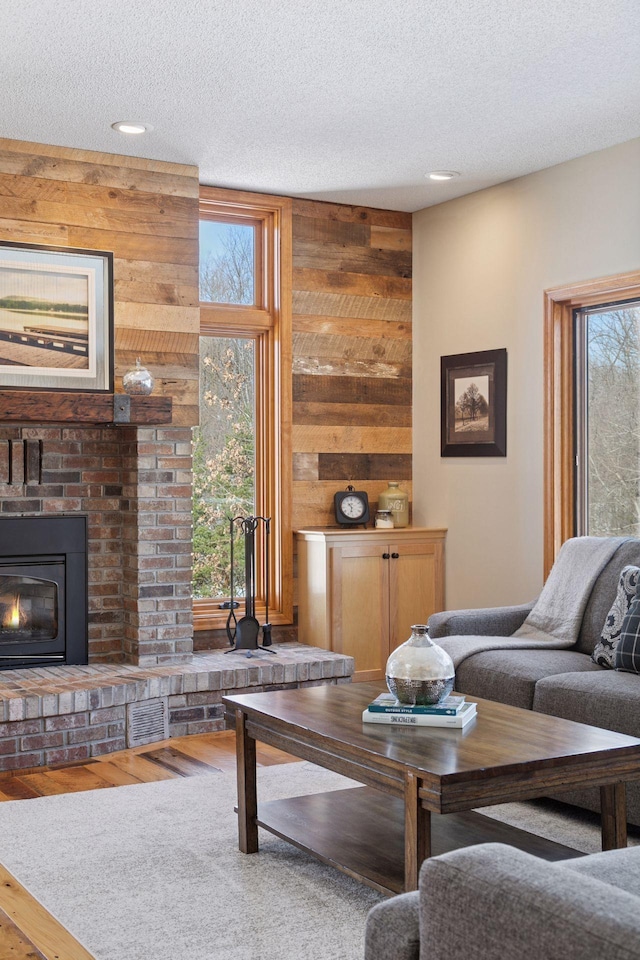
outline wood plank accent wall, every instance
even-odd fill
[[[198,345],[199,323],[198,277],[198,167],[10,140],[0,139],[0,241],[49,244],[114,252],[115,344],[116,393],[121,390],[121,377],[140,355],[156,379],[155,393],[173,397],[173,424],[187,426],[198,422]]]
[[[293,206],[293,528],[334,525],[333,494],[350,483],[367,491],[373,509],[388,480],[399,480],[411,498],[412,410],[411,338],[412,254],[411,214],[407,213],[296,199]]]

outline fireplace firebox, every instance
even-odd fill
[[[0,670],[20,667],[53,664],[86,664],[88,656],[87,517],[82,515],[48,517],[0,517]]]

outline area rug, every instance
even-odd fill
[[[365,914],[382,896],[261,830],[259,854],[248,856],[237,851],[236,776],[223,773],[0,804],[0,862],[99,960],[351,960],[363,960]],[[306,762],[259,768],[259,795],[266,800],[355,786],[351,781]]]
[[[261,830],[259,855],[246,856],[237,851],[236,776],[225,773],[0,804],[0,862],[99,960],[277,960],[363,960],[365,914],[382,896]],[[547,800],[488,808],[482,811],[506,822],[586,852],[599,849],[598,817]],[[294,763],[259,769],[259,795],[264,800],[352,787],[354,782],[308,763]]]

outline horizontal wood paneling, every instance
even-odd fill
[[[329,270],[293,267],[293,288],[302,291],[329,291],[354,295],[360,297],[377,297],[389,299],[411,300],[411,283],[409,279],[383,275],[374,275],[336,270]]]
[[[1,140],[0,145],[0,173],[18,174],[23,176],[127,189],[161,195],[174,195],[198,199],[199,193],[198,173],[196,167],[143,159],[19,141]]]
[[[116,330],[115,340],[116,352],[134,352],[139,355],[143,352],[148,359],[150,353],[155,351],[157,346],[157,332],[153,330],[120,328]],[[162,340],[163,352],[168,355],[184,355],[184,364],[190,366],[194,357],[198,359],[199,337],[196,333],[164,332]],[[156,358],[159,363],[160,358]]]
[[[78,208],[84,206],[106,210],[113,209],[121,213],[135,213],[143,215],[153,212],[159,215],[192,223],[193,209],[192,198],[157,194],[97,185],[89,183],[75,183],[71,186],[65,182],[34,177],[4,174],[0,182],[0,196],[19,198],[27,200],[68,203],[69,197],[72,196],[74,207]]]
[[[293,436],[294,526],[334,524],[333,495],[351,481],[367,492],[373,509],[389,479],[400,480],[410,492],[411,468],[412,379],[411,272],[411,216],[406,213],[303,200],[293,200]]]
[[[0,240],[39,243],[111,251],[114,255],[114,305],[116,390],[121,389],[120,378],[139,354],[156,379],[155,394],[173,397],[173,422],[182,426],[197,422],[198,304],[198,170],[192,166],[0,139]]]
[[[302,216],[295,216],[293,224],[293,238],[296,243],[296,256],[300,253],[299,241],[319,241],[325,243],[332,243],[362,245],[368,245],[371,237],[371,227],[367,224],[341,221]]]
[[[294,224],[297,217],[309,217],[324,220],[333,220],[345,222],[364,223],[376,226],[385,226],[403,230],[411,230],[412,224],[412,215],[405,212],[332,203],[328,203],[302,199],[293,199],[293,210]]]
[[[400,364],[411,364],[411,340],[389,338],[382,342],[378,338],[344,336],[295,332],[293,336],[293,357],[339,358],[345,360],[367,360],[382,361]]]
[[[332,425],[352,425],[406,427],[410,427],[412,423],[412,406],[372,404],[325,403],[319,402],[305,403],[294,403],[293,412],[293,420],[299,424]]]
[[[306,316],[298,313],[295,320],[296,333],[308,333],[334,335],[349,337],[366,337],[377,340],[398,339],[412,341],[412,326],[410,322],[401,322],[383,319],[379,320],[342,317]]]
[[[410,406],[412,401],[412,387],[410,378],[357,378],[343,377],[338,380],[334,377],[312,376],[308,375],[294,377],[293,394],[294,402],[299,401],[337,403],[342,403],[357,406],[362,404],[405,405]]]
[[[332,271],[336,270],[374,275],[383,270],[386,275],[406,278],[411,276],[411,251],[397,250],[389,250],[367,246],[349,245],[342,243],[303,241],[299,240],[296,244],[296,253],[294,257],[294,267],[317,269]]]
[[[67,226],[70,246],[109,250],[118,258],[139,258],[144,251],[145,258],[162,263],[172,263],[198,265],[198,240],[157,236],[148,236],[131,232],[120,232],[80,227],[71,224]]]
[[[392,429],[387,427],[333,426],[310,426],[293,424],[293,450],[303,452],[379,453],[412,453],[411,428]]]
[[[371,360],[357,360],[338,358],[326,358],[302,357],[298,356],[293,359],[293,375],[311,375],[335,377],[379,378],[411,378],[411,364],[397,364]]]
[[[296,288],[294,283],[293,296],[293,305],[294,319],[296,314],[352,318],[372,319],[412,323],[412,307],[409,299],[398,300],[386,297],[362,295],[356,296],[316,289]]]
[[[75,195],[71,204],[67,198],[63,201],[53,201],[18,198],[0,193],[3,215],[16,220],[33,219],[42,222],[65,223],[69,225],[116,232],[127,231],[137,234],[194,239],[198,234],[198,224],[191,219],[170,216],[165,209],[157,204],[150,205],[149,209],[130,209],[128,205],[117,208],[111,206],[104,208],[76,203]]]
[[[372,246],[382,249],[412,251],[412,231],[410,227],[404,230],[383,226],[374,226],[371,228],[370,241]]]
[[[122,326],[127,328],[196,334],[199,332],[199,311],[191,308],[162,304],[156,304],[121,302],[118,306],[118,318]]]
[[[40,223],[33,221],[24,221],[12,220],[2,216],[2,204],[0,201],[0,239],[10,239],[17,242],[63,245],[68,245],[68,228],[63,224],[54,224]]]
[[[320,454],[318,461],[318,480],[325,480],[341,479],[345,477],[355,477],[368,480],[387,480],[391,477],[398,481],[411,480],[411,454],[368,454]]]

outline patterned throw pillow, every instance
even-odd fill
[[[620,636],[623,623],[632,602],[636,594],[636,590],[640,581],[640,568],[629,565],[622,569],[620,576],[615,600],[606,618],[600,640],[594,648],[591,658],[596,664],[610,669],[614,669],[614,659]]]
[[[614,657],[614,669],[629,672],[640,673],[640,598],[637,594],[632,602],[624,619]]]

